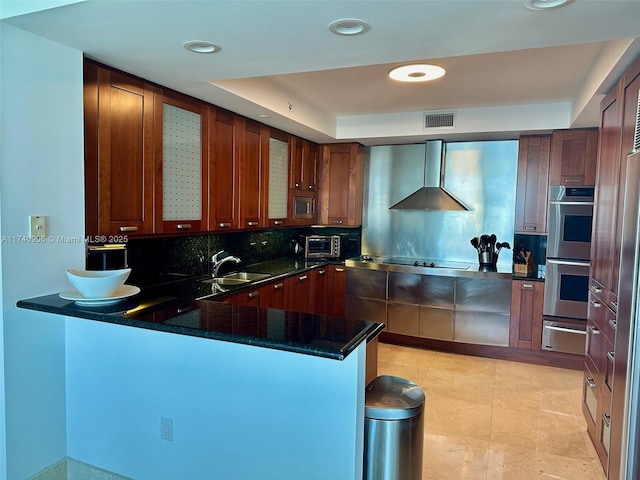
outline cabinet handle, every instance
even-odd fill
[[[586,385],[590,388],[593,389],[597,387],[597,386],[593,378],[591,377],[586,377],[585,380]]]
[[[593,335],[598,335],[600,334],[600,330],[597,328],[593,326],[589,326],[589,332]]]
[[[138,231],[138,227],[136,226],[123,226],[119,227],[119,229],[120,232],[136,232]]]
[[[299,280],[302,281],[306,280],[308,278],[307,275],[303,275],[299,277]]]
[[[279,283],[277,284],[276,284],[272,287],[275,289],[279,289],[283,287],[283,283]]]
[[[602,288],[597,287],[596,285],[592,285],[591,287],[591,291],[596,294],[598,294],[602,293]]]
[[[178,230],[185,230],[193,228],[191,224],[178,224],[177,227]]]
[[[344,272],[344,268],[340,267],[336,267],[335,270],[337,272]]]
[[[274,223],[274,225],[283,225],[284,222],[280,220],[275,220]]]
[[[295,188],[300,188],[300,183],[296,182],[295,184]]]
[[[610,351],[608,352],[607,353],[607,357],[609,360],[609,361],[613,363],[615,358],[615,352],[611,351]]]
[[[258,291],[255,291],[248,293],[248,297],[250,298],[254,298],[259,296],[259,292]]]
[[[225,222],[223,223],[219,223],[219,228],[227,228],[231,227],[231,223]]]
[[[616,301],[612,301],[611,300],[610,305],[612,308],[613,309],[617,311],[618,302]]]
[[[522,286],[523,289],[533,289],[534,287],[534,285],[533,284],[523,283]]]
[[[256,221],[248,221],[247,224],[249,226],[258,226],[258,222]]]
[[[611,319],[610,318],[609,323],[608,321],[610,327],[614,330],[618,329],[617,328],[617,320]]]
[[[342,220],[333,220],[332,223],[335,224],[342,224],[345,222]]]
[[[580,178],[565,178],[564,181],[565,183],[570,184],[577,184],[582,182],[582,179]]]
[[[316,187],[313,185],[308,185],[308,189],[310,190],[312,190]]]
[[[593,300],[591,300],[590,303],[594,308],[599,308],[601,307],[601,303]]]
[[[608,428],[610,427],[611,415],[609,414],[604,413],[602,416],[603,420],[603,422],[606,426]]]
[[[537,226],[535,225],[524,225],[524,230],[527,231],[533,231],[537,230]]]
[[[318,275],[322,275],[325,274],[325,270],[323,269],[318,271]]]

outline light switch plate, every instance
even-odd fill
[[[31,237],[42,237],[46,236],[46,216],[29,216],[29,233]]]

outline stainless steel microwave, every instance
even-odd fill
[[[314,197],[308,196],[295,195],[293,198],[293,219],[315,219],[315,204],[316,200]]]
[[[305,258],[340,258],[340,237],[337,235],[310,235],[304,237],[304,252]]]

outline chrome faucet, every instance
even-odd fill
[[[213,255],[211,259],[212,265],[212,277],[217,277],[219,269],[223,264],[232,261],[236,263],[240,263],[241,259],[237,257],[230,255],[223,250]]]

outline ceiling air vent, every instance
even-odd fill
[[[440,112],[426,112],[424,116],[424,129],[446,129],[455,128],[455,111],[442,111]]]
[[[640,91],[638,97],[638,102],[636,116],[635,132],[634,137],[634,141],[633,152],[636,152],[640,150]]]

